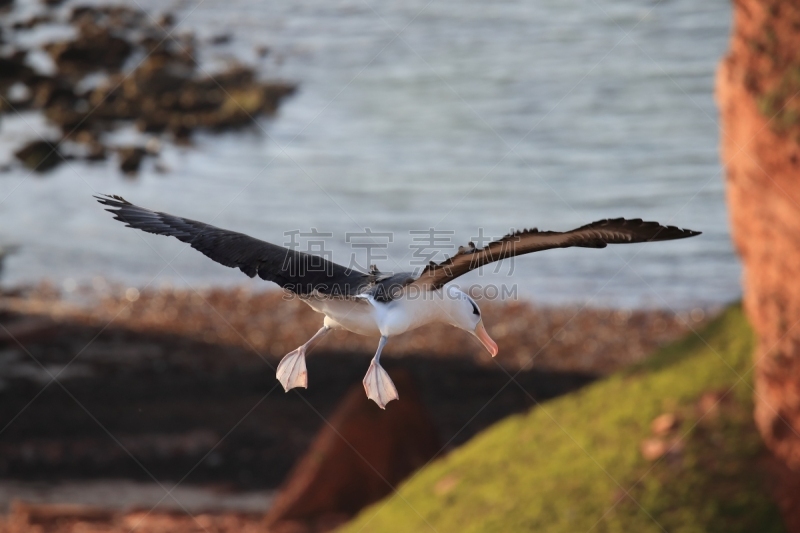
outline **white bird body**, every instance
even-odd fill
[[[333,329],[344,329],[360,335],[369,336],[380,336],[381,332],[375,308],[365,299],[358,298],[338,299],[331,299],[318,296],[302,299],[315,311],[325,315],[324,326]]]
[[[444,323],[452,323],[456,320],[451,315],[452,299],[461,300],[468,297],[456,287],[448,287],[433,293],[423,293],[405,290],[401,295],[388,302],[378,302],[371,293],[347,299],[334,299],[314,296],[302,299],[314,310],[325,315],[324,325],[332,329],[343,329],[365,336],[395,336],[418,328],[426,324],[435,322]]]
[[[307,387],[307,372],[305,364],[305,356],[315,343],[332,329],[345,329],[365,336],[380,336],[379,346],[363,382],[368,397],[384,409],[388,402],[400,397],[388,374],[380,365],[380,356],[388,338],[433,322],[448,323],[470,332],[495,356],[499,349],[484,328],[477,304],[467,295],[454,286],[449,286],[433,291],[418,291],[407,288],[396,294],[388,301],[377,300],[371,291],[346,299],[332,299],[314,295],[304,299],[313,309],[325,315],[323,327],[304,345],[284,357],[277,370],[277,376],[286,390],[295,387]]]

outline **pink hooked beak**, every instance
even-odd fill
[[[478,323],[473,333],[479,340],[484,347],[488,350],[492,357],[496,356],[499,350],[497,344],[491,338],[488,334],[481,319]]]

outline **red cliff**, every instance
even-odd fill
[[[744,264],[744,298],[746,310],[759,338],[755,361],[755,419],[768,447],[791,467],[800,469],[800,4],[788,1],[734,0],[734,21],[729,52],[720,65],[717,76],[716,96],[721,116],[721,153],[726,172],[726,188],[734,242]]]

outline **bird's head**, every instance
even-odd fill
[[[498,351],[498,346],[488,334],[483,323],[480,309],[474,300],[468,295],[454,287],[447,287],[446,290],[448,303],[447,308],[448,322],[452,325],[468,332],[477,338],[493,357],[497,355]]]

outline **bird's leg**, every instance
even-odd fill
[[[282,359],[277,368],[276,377],[287,392],[291,389],[297,387],[307,388],[307,371],[305,361],[305,354],[310,351],[316,343],[330,331],[330,327],[324,325],[314,336],[301,346],[288,354]]]
[[[381,336],[377,350],[363,381],[364,387],[368,398],[374,401],[382,410],[391,401],[399,398],[397,391],[391,379],[386,371],[381,367],[379,362],[381,353],[388,339],[386,336]]]

